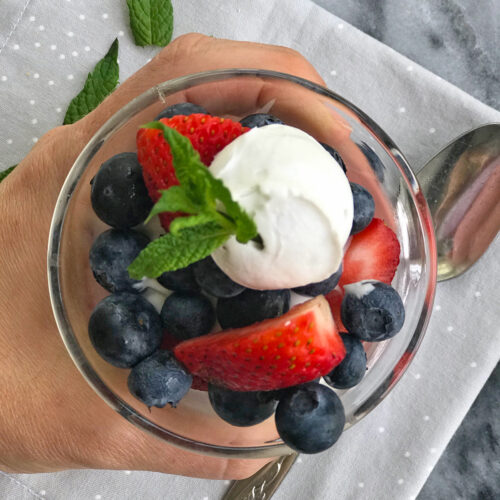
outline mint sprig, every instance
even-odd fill
[[[161,197],[154,206],[148,219],[163,212],[182,212],[190,214],[184,217],[178,217],[172,221],[169,233],[152,242],[145,248],[128,268],[130,276],[136,280],[144,277],[155,278],[167,271],[171,271],[185,267],[208,256],[217,248],[227,241],[234,234],[239,242],[246,243],[258,236],[257,228],[253,220],[233,198],[229,190],[220,179],[216,179],[201,161],[198,153],[193,147],[189,139],[160,122],[150,122],[143,127],[162,130],[165,140],[169,143],[176,175],[180,185],[162,191]]]
[[[167,190],[161,190],[161,197],[154,206],[147,219],[146,218],[146,223],[150,221],[155,216],[164,212],[182,212],[190,214],[194,214],[198,212],[198,207],[192,203],[190,198],[187,195],[185,189],[178,186],[173,186]]]
[[[232,232],[220,227],[215,221],[206,224],[185,228],[176,235],[169,233],[151,242],[139,255],[128,268],[130,276],[134,279],[141,279],[145,277],[154,278],[160,276],[163,272],[183,268],[208,256],[217,248],[227,241]]]
[[[74,97],[70,103],[65,116],[63,124],[71,124],[79,120],[96,108],[117,86],[119,77],[118,52],[118,39],[115,39],[107,53],[96,65],[94,69],[88,76],[82,90]]]
[[[173,30],[173,9],[171,0],[127,0],[130,17],[130,24],[136,45],[141,46],[153,45],[160,46],[165,46],[171,41]]]

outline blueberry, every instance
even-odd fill
[[[365,142],[361,142],[358,146],[368,162],[380,182],[383,183],[385,176],[385,166],[375,151]]]
[[[355,234],[363,230],[369,225],[373,218],[375,210],[375,205],[373,197],[365,188],[358,184],[354,183],[350,183],[353,199],[354,208],[353,217],[353,224],[351,230],[351,234]]]
[[[288,311],[290,306],[290,290],[276,290],[262,291],[247,289],[240,294],[234,297],[228,298],[222,298],[218,300],[216,309],[219,322],[223,329],[243,327],[270,318],[274,318],[282,315]]]
[[[101,286],[112,293],[125,292],[137,293],[141,291],[141,281],[130,278],[127,268],[143,249],[148,245],[149,241],[148,237],[134,230],[125,230],[111,229],[99,235],[94,242],[90,251],[90,266],[96,280]]]
[[[322,377],[318,377],[314,379],[304,383],[279,389],[272,391],[271,391],[275,399],[279,401],[286,394],[291,391],[294,391],[296,388],[301,386],[312,382],[319,383],[320,383]]]
[[[175,292],[167,298],[161,310],[161,318],[163,326],[166,330],[178,340],[185,340],[197,337],[209,333],[215,324],[215,311],[210,301],[203,295],[197,292]]]
[[[194,269],[194,275],[197,282],[203,291],[213,296],[221,298],[233,297],[242,292],[245,288],[231,280],[217,265],[211,257],[207,257],[201,261],[197,262]]]
[[[172,105],[163,110],[158,116],[156,116],[155,120],[159,120],[162,118],[171,118],[177,115],[189,115],[197,113],[208,114],[208,112],[201,106],[188,102],[185,102]]]
[[[279,435],[288,446],[301,453],[317,453],[325,450],[333,445],[339,438],[343,430],[345,422],[345,416],[342,404],[338,396],[328,387],[313,382],[311,383],[303,384],[288,392],[281,398],[276,410],[276,425]]]
[[[346,167],[344,162],[342,158],[338,152],[333,148],[329,145],[325,143],[320,143],[323,147],[324,149],[328,151],[333,158],[337,161],[345,173],[346,173]]]
[[[349,333],[365,341],[381,341],[392,337],[400,331],[404,323],[405,313],[402,301],[396,290],[389,285],[375,280],[367,280],[351,284],[344,287],[346,293],[341,306],[341,319]]]
[[[265,126],[273,124],[283,124],[283,122],[278,118],[272,115],[264,113],[259,113],[253,114],[247,116],[240,121],[240,125],[251,128],[256,128]]]
[[[121,293],[108,296],[98,303],[91,315],[88,328],[91,342],[100,356],[112,365],[122,368],[130,368],[154,352],[160,346],[162,338],[162,331],[160,317],[152,305],[141,295],[126,293]]]
[[[359,383],[363,377],[366,371],[367,358],[361,341],[352,335],[344,333],[340,333],[346,350],[346,355],[342,362],[337,366],[327,375],[323,377],[326,382],[333,387],[340,389],[347,389],[353,387]]]
[[[190,389],[192,382],[192,377],[176,359],[171,352],[163,350],[159,350],[133,367],[128,377],[128,388],[133,395],[149,407],[155,406],[162,409],[168,403],[174,408]]]
[[[92,182],[91,193],[91,202],[96,215],[105,223],[115,228],[124,229],[135,226],[143,222],[149,214],[154,204],[149,196],[143,179],[142,168],[138,161],[136,153],[121,153],[114,156],[103,163]]]
[[[199,291],[199,286],[195,279],[194,270],[195,264],[190,264],[192,265],[177,270],[163,273],[157,280],[161,285],[170,290],[175,291],[184,292]]]
[[[209,384],[209,398],[213,409],[223,420],[234,426],[250,426],[255,425],[267,419],[274,413],[277,403],[273,393],[261,391],[251,392],[237,392]]]
[[[293,291],[301,295],[315,297],[319,295],[325,295],[334,289],[337,285],[340,279],[342,272],[342,264],[339,269],[333,274],[331,276],[320,282],[313,283],[303,286],[294,288]]]

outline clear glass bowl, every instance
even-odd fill
[[[94,280],[87,260],[93,239],[107,227],[93,214],[90,203],[90,182],[103,161],[119,152],[135,150],[135,137],[138,126],[152,120],[165,106],[188,100],[203,106],[212,114],[236,119],[260,111],[269,111],[288,124],[302,129],[339,151],[348,165],[348,178],[367,187],[376,200],[376,216],[381,217],[396,233],[401,244],[401,260],[393,285],[404,299],[406,319],[402,332],[389,341],[365,344],[368,357],[368,371],[359,385],[347,391],[339,391],[346,413],[346,427],[350,427],[376,407],[393,387],[406,369],[422,339],[431,310],[436,280],[435,246],[431,220],[427,205],[415,177],[401,153],[385,132],[360,110],[330,90],[294,76],[268,71],[248,69],[234,69],[200,73],[165,82],[152,88],[133,100],[108,120],[89,142],[73,165],[60,194],[53,217],[48,252],[48,276],[53,310],[63,340],[77,367],[96,392],[118,413],[138,427],[169,443],[195,452],[218,456],[249,458],[277,456],[291,451],[279,438],[272,418],[256,426],[244,428],[233,427],[218,418],[209,406],[207,393],[191,390],[176,408],[148,409],[128,392],[126,382],[128,370],[115,368],[100,358],[90,343],[87,330],[88,319],[94,307],[107,293]]]

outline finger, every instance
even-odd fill
[[[320,85],[325,84],[311,64],[297,52],[284,47],[216,39],[196,34],[191,34],[178,38],[149,63],[126,81],[94,111],[81,121],[91,135],[111,116],[134,98],[155,85],[174,78],[203,71],[226,68],[245,67],[264,69],[287,73],[304,78]],[[347,137],[351,130],[346,121],[323,103],[327,99],[309,90],[287,81],[244,77],[230,80],[208,83],[168,96],[166,102],[153,106],[145,113],[143,121],[151,120],[163,106],[187,100],[204,106],[212,113],[222,115],[245,115],[271,103],[273,113],[283,118],[288,124],[300,127],[324,142],[334,137],[338,143]]]
[[[295,51],[283,47],[246,42],[240,42],[217,39],[198,34],[188,34],[178,38],[161,51],[156,57],[127,80],[97,109],[84,120],[92,126],[100,126],[113,114],[120,109],[132,99],[155,85],[174,78],[203,71],[239,67],[251,67],[286,72],[287,70],[320,84],[324,82],[311,65]]]

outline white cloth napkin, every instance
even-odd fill
[[[448,442],[500,357],[498,265],[500,242],[498,238],[478,265],[466,275],[438,286],[433,316],[421,349],[405,376],[384,402],[364,420],[346,432],[332,450],[315,456],[301,456],[274,498],[278,499],[414,499]],[[485,122],[500,121],[500,114],[307,0],[242,0],[201,2],[174,0],[175,36],[194,30],[219,37],[287,45],[300,51],[314,64],[329,86],[367,112],[389,133],[417,171],[431,155],[460,133]],[[121,81],[142,66],[157,50],[133,45],[125,3],[114,0],[62,0],[54,2],[3,0],[0,22],[0,170],[18,162],[44,132],[61,123],[68,102],[82,86],[86,75],[117,35],[120,40]],[[199,480],[146,472],[70,471],[51,474],[9,475],[0,472],[0,497],[11,499],[155,499],[218,500],[230,482]]]

